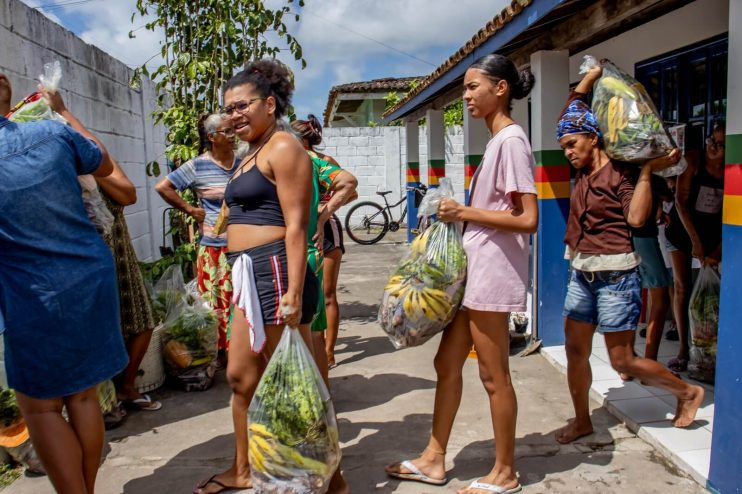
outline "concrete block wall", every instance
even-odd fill
[[[137,188],[138,202],[124,210],[135,250],[140,260],[149,260],[159,257],[158,247],[161,241],[163,202],[154,190],[155,178],[146,176],[145,166],[148,161],[155,160],[163,161],[164,145],[164,128],[153,126],[150,115],[155,103],[154,89],[150,80],[144,80],[139,90],[132,90],[128,84],[132,71],[123,63],[97,48],[87,44],[72,33],[18,0],[0,0],[0,71],[10,78],[13,88],[13,98],[16,102],[35,90],[45,63],[60,60],[63,74],[61,84],[62,94],[69,109],[104,143],[111,154],[120,164]]]
[[[406,129],[402,127],[339,127],[323,129],[323,142],[319,150],[334,157],[341,165],[358,178],[358,201],[370,200],[383,205],[383,199],[375,193],[384,190],[393,191],[387,197],[390,203],[397,202],[405,189],[406,175],[406,156],[405,137]],[[446,175],[452,179],[457,200],[464,201],[464,176],[463,129],[459,126],[448,128],[445,135],[446,145]],[[420,171],[422,183],[427,183],[427,137],[425,127],[420,127]],[[349,207],[343,207],[338,214],[343,220]],[[402,210],[395,209],[395,216],[400,214]]]

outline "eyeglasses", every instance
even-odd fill
[[[227,128],[229,129],[216,130],[215,133],[218,133],[223,135],[227,137],[230,137],[235,135],[235,132],[233,128]]]
[[[720,149],[725,149],[725,142],[721,141],[718,141],[712,137],[709,137],[706,141],[708,146],[709,145],[715,147],[722,148]]]
[[[241,114],[249,113],[251,105],[256,101],[267,99],[264,97],[255,97],[245,101],[240,101],[228,106],[223,108],[222,112],[227,115],[230,116],[236,111]]]

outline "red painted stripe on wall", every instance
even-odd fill
[[[536,166],[534,170],[534,180],[537,182],[570,182],[570,165],[562,165],[560,166]]]
[[[724,191],[725,195],[735,196],[736,195],[742,196],[742,164],[731,164],[726,166],[725,170]]]
[[[431,176],[441,177],[445,177],[445,167],[429,167],[428,170],[428,175]]]

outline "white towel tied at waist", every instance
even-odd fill
[[[254,353],[259,353],[262,351],[266,341],[266,336],[253,268],[252,260],[247,254],[243,253],[235,261],[231,271],[233,290],[232,303],[244,312],[249,327],[251,348]]]

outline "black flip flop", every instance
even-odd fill
[[[204,481],[197,485],[192,494],[198,494],[197,490],[198,491],[205,488],[210,484],[214,484],[221,488],[220,490],[210,494],[214,494],[228,490],[244,489],[239,487],[231,486],[226,485],[218,480],[215,480],[218,474],[214,474],[208,479]]]

